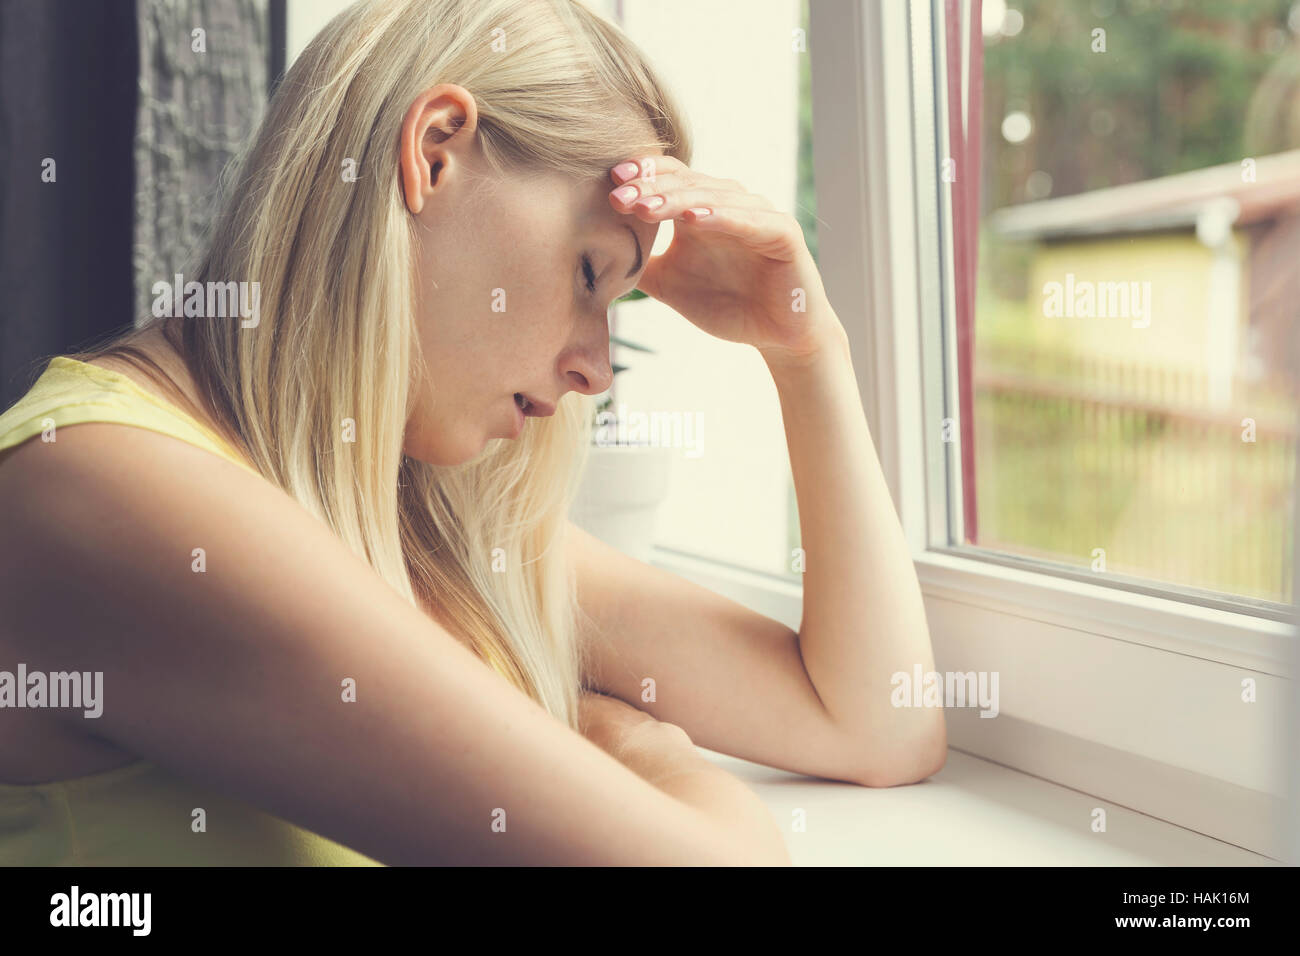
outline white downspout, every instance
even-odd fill
[[[1208,202],[1198,213],[1196,223],[1196,238],[1212,252],[1208,283],[1205,349],[1205,363],[1208,379],[1208,401],[1214,411],[1225,411],[1231,404],[1239,349],[1241,269],[1240,244],[1232,229],[1239,213],[1239,205],[1229,197]]]

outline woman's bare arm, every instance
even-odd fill
[[[8,526],[0,540],[0,621],[6,644],[30,670],[103,672],[103,714],[97,719],[60,711],[63,722],[389,864],[783,864],[789,860],[774,821],[739,782],[683,748],[680,774],[659,765],[660,788],[553,718],[484,664],[445,629],[405,601],[290,497],[219,458],[165,436],[122,425],[88,424],[59,429],[56,443],[28,442],[6,457],[0,475]],[[344,680],[355,680],[356,702],[343,701]],[[194,570],[196,548],[202,548],[205,571]],[[504,811],[505,833],[492,829]]]

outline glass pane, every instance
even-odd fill
[[[974,546],[1277,603],[1290,601],[1297,427],[1297,346],[1300,330],[1300,5],[1284,0],[1153,2],[1148,0],[985,0],[983,11],[982,195],[972,370],[974,437]]]
[[[671,452],[667,494],[657,512],[655,540],[661,546],[772,574],[791,575],[791,550],[799,544],[793,489],[776,390],[764,363],[753,348],[714,339],[656,300],[644,299],[616,304],[611,324],[617,337],[653,350],[649,353],[616,346],[615,363],[628,367],[616,376],[610,409],[652,428],[657,418],[666,433],[680,427],[667,441]],[[815,253],[807,53],[792,49],[792,27],[806,23],[806,8],[797,0],[755,0],[739,18],[728,4],[701,4],[692,0],[621,0],[608,11],[646,52],[687,113],[694,142],[692,166],[714,176],[734,179],[801,219]],[[662,253],[672,237],[672,223],[663,224],[653,252]]]

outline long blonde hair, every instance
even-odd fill
[[[260,324],[244,329],[237,320],[185,320],[177,345],[210,415],[253,465],[327,525],[402,595],[431,613],[550,713],[576,728],[582,656],[575,621],[574,584],[565,559],[564,529],[588,446],[591,399],[571,392],[551,419],[533,419],[518,441],[494,440],[476,461],[455,467],[432,466],[403,456],[403,435],[420,358],[415,326],[414,228],[397,177],[400,127],[417,94],[439,83],[458,83],[475,96],[483,156],[497,174],[523,169],[608,180],[608,169],[621,159],[659,150],[689,163],[690,139],[677,108],[641,54],[621,31],[574,0],[362,0],[339,14],[309,43],[275,92],[260,128],[225,181],[225,198],[194,280],[259,282]],[[355,182],[341,176],[349,159],[356,170]],[[345,420],[351,419],[355,440],[344,441]]]

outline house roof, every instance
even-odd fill
[[[988,217],[991,228],[1009,239],[1046,239],[1194,227],[1200,214],[1214,203],[1226,205],[1232,224],[1240,226],[1275,218],[1281,211],[1300,207],[1300,149],[1256,159],[1255,182],[1242,182],[1242,161],[1079,194],[1002,208]]]

